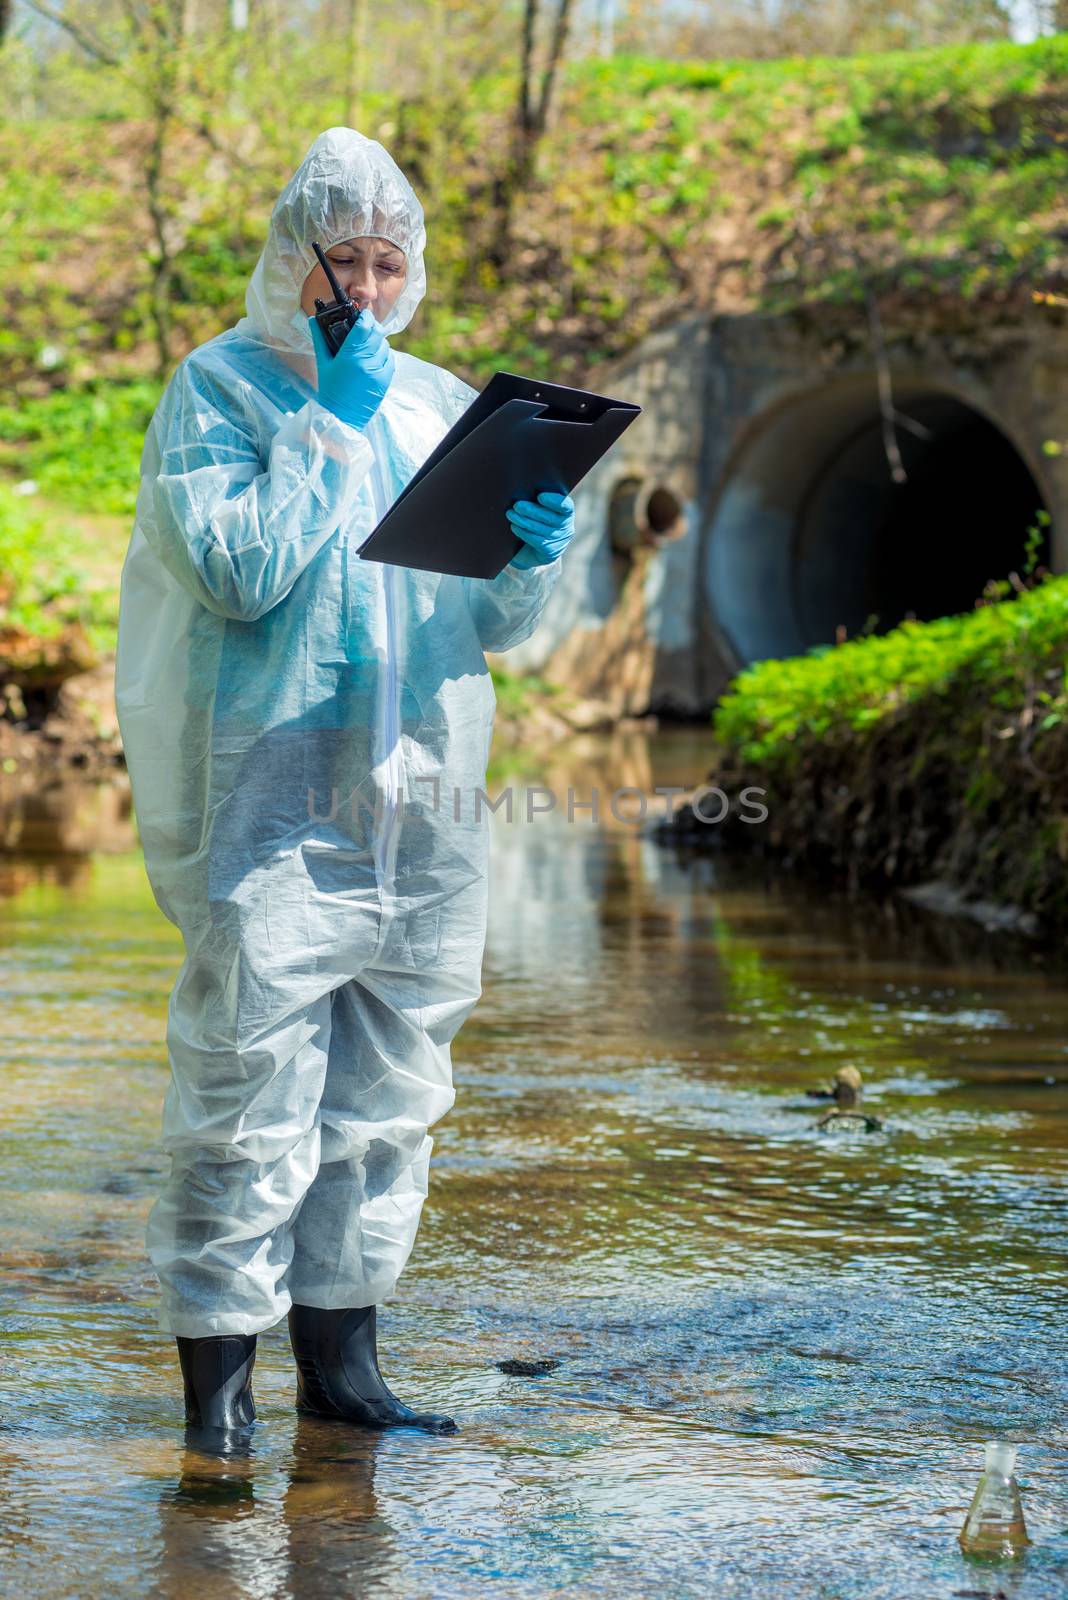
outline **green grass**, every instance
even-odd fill
[[[74,389],[58,389],[49,394],[0,407],[0,462],[35,480],[44,493],[77,508],[97,513],[132,514],[139,484],[139,465],[144,433],[159,395],[159,386],[150,379],[124,383],[101,382]]]
[[[1065,664],[1065,643],[1068,638],[1068,578],[1053,577],[1014,599],[984,605],[973,611],[928,622],[906,622],[883,635],[817,648],[801,656],[758,662],[739,674],[714,711],[713,729],[716,740],[746,762],[790,765],[803,749],[841,731],[866,730],[908,705],[950,692],[965,677],[975,690],[977,705],[1020,709],[1028,685],[1042,678],[1034,697],[1040,733],[1068,721],[1068,668]]]
[[[0,482],[0,630],[13,629],[43,640],[55,637],[72,623],[81,624],[98,653],[114,650],[118,616],[118,594],[113,575],[101,571],[99,543],[93,534],[35,504],[33,498],[16,495],[10,485]]]
[[[742,829],[737,843],[769,850],[826,884],[886,886],[943,879],[972,899],[992,899],[1033,912],[1046,936],[1062,941],[1068,922],[1064,866],[1068,856],[1068,831],[1062,799],[1068,771],[1068,576],[1047,577],[1014,596],[1008,581],[989,586],[983,603],[972,611],[924,623],[906,622],[883,635],[860,638],[790,659],[758,662],[737,677],[713,714],[713,755],[719,783],[757,782],[774,800],[768,834]]]
[[[554,697],[565,693],[561,686],[551,684],[533,675],[518,675],[505,670],[494,668],[491,673],[500,714],[506,718],[521,718],[529,712],[538,700]]]
[[[1063,246],[1049,217],[1062,212],[1068,167],[1064,113],[1068,65],[1068,33],[1026,44],[986,44],[869,56],[687,64],[621,59],[574,68],[569,79],[574,122],[560,135],[567,148],[554,172],[575,167],[582,138],[600,130],[604,194],[597,213],[621,225],[641,214],[680,219],[674,242],[681,248],[707,218],[749,189],[752,226],[768,235],[791,233],[802,211],[815,243],[848,240],[875,245],[867,270],[892,282],[904,263],[947,262],[943,283],[966,296],[1063,266]],[[845,252],[842,269],[827,277],[819,251],[800,252],[795,269],[759,287],[757,301],[780,310],[802,298],[855,299],[862,293],[861,274]],[[942,202],[936,221],[922,214]]]

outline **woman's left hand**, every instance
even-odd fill
[[[513,531],[526,542],[509,564],[521,569],[550,563],[562,554],[574,533],[574,504],[569,495],[549,492],[538,494],[537,503],[519,499],[506,513]]]

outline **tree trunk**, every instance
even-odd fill
[[[430,0],[429,13],[431,46],[427,77],[430,112],[430,131],[425,185],[428,211],[435,214],[440,202],[449,155],[448,144],[448,129],[451,119],[446,110],[446,104],[451,92],[450,75],[448,71],[448,16],[444,0]]]
[[[171,359],[171,329],[170,296],[171,260],[166,224],[166,213],[162,191],[164,162],[171,109],[166,103],[157,101],[152,139],[146,157],[144,170],[148,207],[156,243],[156,258],[151,265],[150,304],[157,354],[157,374],[162,381],[168,377]]]
[[[346,72],[344,121],[347,126],[358,129],[362,110],[363,87],[365,75],[367,0],[348,0],[346,39]]]
[[[172,356],[171,292],[173,271],[172,241],[164,187],[169,138],[190,66],[187,38],[188,0],[171,0],[170,8],[161,8],[152,19],[153,32],[149,39],[150,102],[153,120],[152,136],[145,159],[144,174],[147,204],[156,244],[156,258],[151,264],[150,304],[156,344],[158,377],[164,381],[169,375]]]
[[[511,252],[513,222],[516,200],[529,186],[533,177],[538,145],[547,128],[560,66],[565,53],[571,17],[572,0],[557,0],[550,45],[537,101],[533,97],[533,57],[539,0],[525,0],[520,71],[520,86],[513,131],[512,149],[508,163],[495,185],[496,224],[489,256],[499,272],[505,267]]]

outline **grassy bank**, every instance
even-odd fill
[[[820,649],[798,658],[758,663],[738,676],[713,717],[713,762],[708,781],[724,789],[733,806],[720,827],[697,824],[688,809],[678,813],[678,833],[759,851],[793,868],[853,887],[886,888],[941,878],[966,896],[1010,903],[1032,913],[1048,936],[1068,930],[1068,812],[1064,799],[1068,767],[1068,578],[1050,578],[1019,594],[998,596],[968,613],[927,623],[908,622],[884,635]],[[741,822],[740,792],[747,784],[763,788],[766,821]]]
[[[84,517],[35,495],[20,495],[12,485],[0,481],[0,663],[0,684],[32,665],[32,641],[38,640],[55,654],[55,642],[63,638],[85,640],[81,651],[94,659],[114,649],[117,624],[119,574],[129,531],[118,519]]]

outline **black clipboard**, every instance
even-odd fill
[[[513,532],[504,512],[518,499],[535,499],[541,491],[570,492],[641,412],[639,406],[586,391],[497,372],[430,455],[359,548],[361,558],[459,576],[495,578],[524,544]]]

